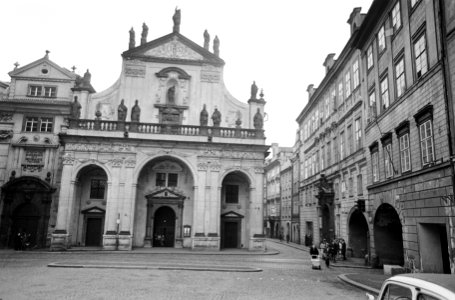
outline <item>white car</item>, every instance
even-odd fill
[[[378,297],[376,298],[372,295],[367,293],[368,300],[450,300],[455,299],[455,274],[441,274],[419,273],[414,274],[403,274],[392,277],[385,281],[382,286]]]

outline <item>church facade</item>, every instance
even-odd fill
[[[1,124],[10,135],[3,140],[3,176],[0,234],[4,237],[0,246],[10,245],[10,236],[18,231],[19,226],[42,232],[30,232],[41,246],[48,245],[53,250],[60,250],[75,246],[100,246],[107,250],[130,250],[134,247],[179,247],[199,249],[245,248],[251,250],[264,250],[263,221],[263,164],[268,148],[265,144],[263,121],[265,101],[262,94],[258,96],[256,84],[252,84],[250,99],[245,103],[233,98],[223,83],[223,61],[219,56],[219,41],[217,37],[213,40],[213,52],[209,51],[210,39],[208,32],[204,32],[204,45],[200,46],[180,33],[180,10],[175,10],[173,32],[147,43],[148,27],[143,23],[140,45],[136,45],[134,28],[130,30],[129,49],[123,53],[122,69],[119,79],[107,90],[97,93],[91,85],[89,71],[82,77],[53,63],[48,56],[31,64],[10,72],[12,80],[8,96],[0,101],[0,108],[8,117]],[[54,126],[47,132],[27,132],[27,112],[34,111],[37,101],[47,105]],[[37,74],[44,90],[50,80],[64,86],[56,86],[56,93],[64,93],[51,99],[30,94],[30,88],[36,80],[25,73]],[[31,151],[39,151],[41,171],[33,173],[24,171],[27,159],[34,160]],[[24,114],[8,109],[18,99],[23,102]],[[55,79],[41,75],[43,64],[52,67]],[[33,216],[18,212],[18,208],[25,205],[35,212]],[[29,226],[29,219],[35,220],[39,226]],[[27,141],[20,143],[23,136],[27,137]],[[28,184],[28,190],[22,187]]]

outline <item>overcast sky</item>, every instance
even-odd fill
[[[217,35],[220,40],[220,57],[225,61],[224,80],[229,91],[236,98],[246,103],[249,98],[251,82],[255,80],[259,88],[263,88],[267,103],[265,109],[268,116],[265,127],[268,144],[275,143],[289,147],[294,145],[297,126],[296,118],[308,101],[307,86],[312,83],[317,87],[324,76],[323,62],[328,53],[340,54],[350,35],[350,28],[346,22],[354,7],[362,7],[362,14],[367,12],[373,0],[320,0],[316,1],[292,0],[272,1],[260,0],[230,1],[200,0],[145,0],[111,1],[16,0],[1,2],[0,27],[2,31],[2,42],[0,64],[0,80],[9,82],[8,72],[14,69],[14,63],[19,62],[23,66],[45,56],[45,50],[50,50],[50,59],[64,68],[77,67],[76,72],[81,75],[89,68],[92,75],[92,84],[98,93],[108,88],[118,79],[121,69],[121,53],[128,49],[129,31],[132,26],[136,32],[136,45],[139,44],[143,21],[149,26],[148,42],[172,32],[172,16],[177,5],[181,10],[181,20],[180,33],[202,46],[204,29],[208,30],[212,40]]]

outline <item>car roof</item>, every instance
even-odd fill
[[[402,274],[392,277],[387,280],[391,281],[395,281],[404,283],[416,286],[425,289],[437,291],[442,288],[450,292],[455,296],[455,275],[451,274],[422,273],[416,273],[412,274]]]

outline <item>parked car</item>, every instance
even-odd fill
[[[455,299],[455,274],[450,274],[413,273],[415,274],[403,274],[391,277],[384,282],[382,286],[378,297],[376,299],[372,294],[367,293],[368,300],[450,300]]]

